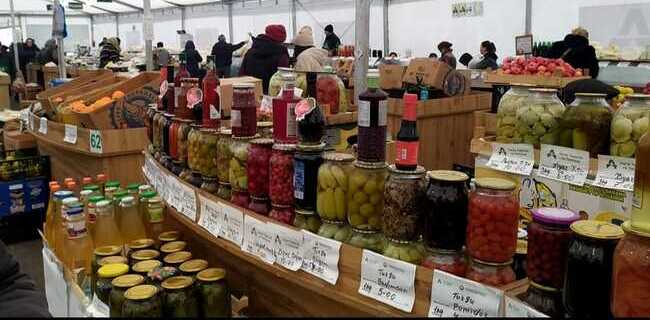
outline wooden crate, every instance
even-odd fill
[[[542,87],[553,88],[564,88],[567,84],[577,80],[591,78],[587,76],[577,77],[561,77],[549,76],[527,75],[517,75],[505,74],[500,70],[489,72],[484,73],[484,81],[485,83],[509,85],[514,84],[529,84]]]
[[[82,84],[76,87],[70,88],[67,90],[54,94],[49,97],[50,104],[55,115],[60,105],[72,102],[81,99],[81,97],[97,90],[103,90],[107,87],[118,83],[127,80],[127,78],[113,74],[109,76],[101,76],[95,81]]]
[[[100,80],[104,77],[112,77],[112,72],[109,70],[105,70],[102,69],[98,70],[88,70],[78,77],[72,80],[54,88],[50,88],[36,95],[37,100],[41,103],[46,112],[52,114],[52,105],[50,99],[52,96],[78,87],[87,83],[92,83]]]
[[[474,137],[478,136],[489,135],[496,135],[497,120],[496,113],[491,113],[493,112],[489,111],[476,111],[474,114]]]
[[[444,169],[452,169],[454,164],[473,166],[474,160],[469,151],[469,146],[473,136],[474,122],[474,112],[489,110],[491,102],[491,93],[473,92],[471,94],[453,97],[429,100],[417,104],[417,125],[420,138],[419,163],[429,170]],[[388,126],[391,136],[395,139],[401,123],[403,107],[402,99],[388,98]]]

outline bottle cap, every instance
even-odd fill
[[[50,190],[53,194],[54,193],[60,190],[61,187],[57,184],[53,185],[50,186]]]
[[[90,177],[84,177],[82,180],[82,184],[88,184],[92,183],[92,178]]]

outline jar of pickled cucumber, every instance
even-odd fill
[[[188,167],[191,173],[191,177],[189,179],[191,184],[197,187],[199,187],[202,182],[201,179],[201,166],[206,160],[202,157],[201,150],[202,152],[201,137],[201,130],[200,126],[196,124],[192,124],[190,132],[189,132],[187,141],[188,147],[188,155],[187,159]]]
[[[533,86],[522,84],[513,84],[509,90],[501,97],[497,112],[497,124],[496,141],[500,143],[519,143],[523,142],[523,137],[518,133],[516,128],[517,122],[517,110],[524,106],[526,100],[529,94],[528,89]]]
[[[421,246],[419,246],[417,242],[394,240],[396,239],[387,239],[387,244],[383,253],[383,255],[388,257],[407,262],[417,265],[421,264],[424,258],[425,254],[422,250]]]
[[[232,197],[232,192],[230,184],[231,183],[225,182],[218,181],[218,187],[216,195],[220,198],[227,201],[230,201]]]
[[[342,242],[346,242],[350,238],[352,231],[351,227],[344,221],[335,221],[323,220],[321,225],[318,231],[318,235],[328,238],[336,240]]]
[[[199,305],[197,297],[193,287],[194,281],[191,277],[183,276],[177,276],[169,278],[162,282],[162,287],[164,291],[163,296],[163,316],[166,318],[184,318],[188,317],[195,318],[199,317]]]
[[[325,143],[314,145],[308,145],[298,144],[296,153],[294,154],[293,177],[294,203],[296,209],[312,212],[316,212],[317,206],[318,171],[323,161],[322,155],[325,145]]]
[[[112,318],[122,318],[122,307],[125,300],[125,292],[129,289],[135,286],[140,285],[144,283],[144,277],[140,275],[134,274],[126,274],[113,279],[111,283],[112,287],[111,291],[109,295],[109,309],[110,311],[109,316]]]
[[[230,147],[230,149],[232,156],[229,161],[229,181],[233,190],[237,190],[248,191],[248,185],[247,166],[248,158],[248,149],[250,142],[254,137],[248,136],[250,137],[233,137],[233,142]]]
[[[163,262],[165,266],[169,266],[177,268],[183,263],[192,259],[192,253],[188,251],[180,251],[172,253],[171,253],[165,256],[163,260]]]
[[[141,285],[130,288],[123,294],[125,299],[122,308],[122,317],[129,318],[142,318],[147,317],[158,318],[162,318],[162,307],[157,287],[150,285]]]
[[[196,277],[197,279],[197,287],[199,302],[203,316],[207,318],[227,318],[231,316],[231,300],[230,291],[226,279],[226,270],[219,268],[208,268],[198,273]]]
[[[309,231],[313,233],[318,233],[319,229],[321,225],[321,221],[319,217],[315,212],[311,211],[302,210],[296,209],[293,224],[295,227]]]
[[[219,137],[217,129],[201,129],[199,140],[200,144],[199,153],[199,160],[198,167],[203,180],[210,179],[217,180],[217,175],[216,159],[217,151],[217,142]]]
[[[262,122],[258,122],[257,125],[257,135],[258,135],[262,138],[272,139],[273,137],[273,122],[268,121],[264,121]]]
[[[177,136],[178,158],[180,165],[182,169],[178,176],[185,181],[191,182],[192,175],[192,171],[188,167],[188,136],[190,132],[195,125],[192,120],[188,120],[182,119],[180,125],[178,129],[179,131]]]
[[[232,137],[231,129],[221,128],[219,132],[219,138],[217,142],[216,162],[217,166],[217,173],[218,179],[220,183],[229,183],[229,168],[230,160],[232,157],[231,146],[233,142]],[[231,197],[227,197],[228,200]]]
[[[293,225],[294,217],[295,213],[293,207],[289,205],[280,205],[273,203],[271,205],[272,208],[269,214],[269,217],[277,221],[282,222],[288,225]]]
[[[127,274],[129,270],[129,266],[125,264],[110,264],[100,267],[98,271],[98,279],[96,285],[95,292],[95,297],[108,306],[109,302],[109,295],[111,291],[112,287],[112,283],[113,279],[123,275]]]
[[[421,215],[424,211],[425,195],[425,170],[423,166],[418,166],[415,171],[409,171],[399,170],[392,164],[389,168],[390,174],[385,184],[384,195],[384,207],[382,219],[382,230],[385,236],[391,240],[406,241],[415,241],[419,239],[421,232]]]
[[[208,267],[208,263],[206,260],[202,259],[194,259],[186,261],[179,266],[179,269],[184,276],[189,276],[195,279],[197,274]]]
[[[132,255],[132,254],[138,251],[148,249],[154,249],[155,247],[155,241],[152,239],[137,239],[128,243],[126,247],[126,255],[130,260]]]
[[[348,205],[347,216],[349,224],[356,229],[375,231],[380,231],[382,226],[382,218],[384,207],[384,201],[383,196],[385,183],[387,176],[387,166],[385,162],[371,163],[356,161],[350,177],[348,191],[347,195],[348,199]]]
[[[650,95],[633,94],[628,96],[626,101],[621,108],[618,109],[614,115],[611,126],[610,154],[614,156],[629,157],[635,157],[637,148],[639,141],[644,134],[648,132],[650,120]]]
[[[268,138],[260,138],[251,140],[248,150],[247,172],[248,180],[248,190],[251,196],[259,198],[268,199],[269,187],[269,163],[272,151],[273,140]]]
[[[272,153],[269,162],[269,180],[274,182],[269,185],[269,197],[273,205],[292,206],[294,193],[293,184],[293,178],[294,174],[293,165],[294,154],[296,146],[293,144],[274,144],[272,148]]]
[[[610,129],[612,121],[612,110],[605,100],[606,94],[582,93],[575,93],[576,99],[567,109],[564,113],[560,121],[561,130],[560,135],[560,145],[589,152],[592,158],[596,158],[600,154],[608,154],[610,142]]]
[[[519,107],[516,111],[516,115],[515,134],[514,139],[521,142],[534,145],[537,149],[542,144],[548,144],[555,145],[559,143],[559,137],[560,133],[559,126],[559,121],[565,109],[564,105],[558,97],[556,89],[537,88],[529,89],[530,96],[524,102],[523,106]]]
[[[350,236],[346,243],[353,246],[360,248],[370,250],[382,254],[384,251],[386,244],[386,240],[382,233],[375,231],[369,231],[357,229],[353,228]]]
[[[97,272],[100,266],[99,261],[104,258],[114,256],[120,256],[123,247],[117,246],[109,245],[95,248],[93,257],[91,265],[91,292],[95,292],[97,277]]]
[[[331,152],[323,154],[324,163],[318,168],[317,212],[323,221],[332,223],[337,222],[347,222],[346,216],[348,205],[349,192],[347,195],[348,187],[348,178],[353,170],[353,164],[354,158],[351,154]]]

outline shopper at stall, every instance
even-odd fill
[[[232,56],[233,52],[241,48],[246,45],[247,41],[243,41],[235,45],[227,42],[225,35],[221,34],[218,38],[218,42],[214,44],[212,48],[211,55],[214,56],[215,62],[215,66],[218,73],[219,77],[228,78],[230,77],[232,62]]]
[[[471,69],[478,69],[483,70],[488,68],[493,70],[498,68],[498,62],[497,64],[498,57],[495,52],[496,52],[496,47],[493,42],[487,41],[483,41],[480,46],[480,51],[481,57],[477,59],[470,60],[468,67]]]
[[[565,36],[564,40],[553,43],[553,44],[547,54],[547,58],[552,58],[554,59],[561,58],[575,68],[589,69],[589,75],[593,78],[597,78],[599,71],[598,61],[594,47],[590,45],[588,39],[589,35],[586,29],[579,27],[572,30],[572,33]]]
[[[99,68],[104,68],[109,62],[116,63],[120,61],[120,51],[121,53],[119,42],[117,38],[113,37],[107,40],[101,48],[100,57]]]
[[[167,66],[169,63],[169,54],[168,50],[164,47],[164,43],[162,42],[158,42],[156,46],[156,48],[153,53],[153,61],[154,67],[158,70],[162,67]]]
[[[185,54],[186,62],[186,66],[187,70],[191,76],[191,77],[196,78],[202,79],[205,73],[199,66],[199,63],[203,61],[202,57],[196,49],[193,40],[188,40],[185,44],[185,50],[182,52]]]
[[[326,37],[325,38],[322,48],[326,50],[330,53],[331,56],[335,56],[338,49],[341,44],[341,42],[338,36],[334,33],[334,29],[332,25],[328,24],[324,29]]]
[[[31,63],[36,61],[37,56],[40,50],[32,38],[27,38],[24,43],[20,43],[18,46],[19,57],[20,69],[24,77],[27,74],[26,69],[27,64]]]
[[[34,283],[29,276],[22,272],[18,263],[12,255],[8,251],[8,249],[2,241],[0,241],[0,318],[30,317],[39,318],[50,317],[46,298],[36,288]]]
[[[439,61],[444,62],[449,65],[452,69],[456,69],[456,64],[457,64],[455,56],[453,54],[452,44],[448,41],[444,41],[439,43],[437,47],[441,54]]]
[[[265,95],[268,91],[269,83],[272,76],[277,70],[278,67],[289,67],[289,57],[287,48],[282,44],[286,39],[286,31],[284,25],[268,25],[265,30],[265,33],[253,38],[251,49],[249,49],[244,57],[240,70],[240,75],[245,76],[252,76],[263,80],[263,88]]]
[[[50,62],[52,62],[58,65],[57,45],[54,39],[50,39],[45,42],[43,49],[38,53],[37,58],[39,64],[44,65]]]
[[[11,79],[13,79],[15,70],[14,67],[14,60],[12,55],[10,52],[8,47],[0,43],[0,72],[4,72],[10,75]]]
[[[308,26],[304,26],[296,36],[293,41],[294,46],[294,57],[296,61],[294,68],[298,71],[309,72],[322,72],[324,67],[328,61],[328,52],[327,50],[314,47],[314,43],[312,29]]]

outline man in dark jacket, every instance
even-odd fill
[[[192,40],[188,40],[185,44],[185,50],[182,52],[185,54],[186,62],[186,68],[188,72],[193,78],[197,78],[202,79],[204,75],[204,71],[199,67],[199,63],[203,61],[201,56],[195,48],[195,44]]]
[[[597,58],[594,47],[589,44],[588,33],[584,28],[577,28],[572,31],[572,33],[565,36],[564,40],[560,41],[554,43],[547,54],[547,58],[551,58],[556,59],[561,58],[575,68],[589,69],[589,74],[593,79],[597,78],[599,71],[598,59]]]
[[[27,317],[39,318],[50,317],[46,299],[36,288],[34,283],[27,275],[20,271],[20,267],[18,263],[10,253],[4,243],[0,240],[0,317],[4,318]]]
[[[37,54],[37,59],[40,65],[44,65],[50,62],[52,62],[58,65],[58,61],[57,46],[55,39],[50,39],[45,42],[43,49]]]
[[[39,49],[34,42],[33,38],[27,38],[24,43],[19,43],[18,46],[19,58],[20,68],[25,78],[27,74],[26,68],[27,64],[32,62],[36,62],[37,57]]]
[[[331,25],[327,25],[324,29],[326,36],[322,48],[326,50],[330,53],[330,57],[336,55],[336,52],[341,44],[341,42],[339,38],[334,32],[333,26],[330,24]]]
[[[243,41],[235,45],[230,43],[226,42],[226,38],[223,34],[218,36],[218,41],[212,48],[211,55],[214,56],[215,62],[215,66],[219,76],[220,77],[228,78],[230,76],[232,61],[232,56],[233,52],[239,49],[244,46],[248,42]]]
[[[250,76],[262,79],[263,83],[263,90],[266,95],[268,91],[270,80],[273,74],[277,71],[278,67],[289,67],[289,57],[287,48],[282,44],[286,39],[286,31],[283,25],[268,25],[265,30],[265,33],[253,38],[253,43],[251,48],[246,54],[242,62],[240,70],[240,75],[245,76]]]

